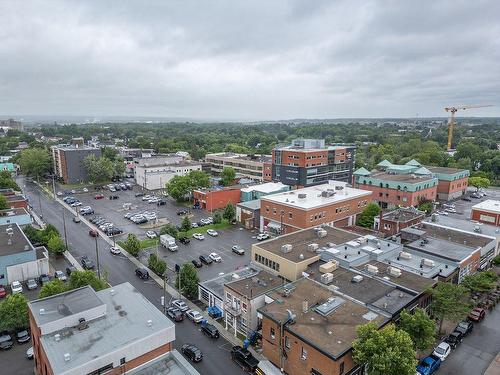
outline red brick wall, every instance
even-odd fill
[[[404,207],[417,206],[419,203],[419,198],[434,201],[436,198],[437,190],[436,186],[425,189],[415,192],[406,192],[401,190],[386,188],[381,188],[377,186],[365,184],[356,184],[356,187],[365,190],[373,191],[372,197],[373,201],[384,202],[391,205],[399,205]],[[403,198],[407,198],[407,202],[403,202]],[[396,199],[399,195],[400,200]],[[379,196],[381,192],[383,196]]]
[[[206,192],[202,192],[194,191],[193,194],[194,201],[195,203],[199,202],[201,208],[211,211],[219,209],[223,209],[229,202],[235,205],[240,202],[241,191],[238,187],[234,189],[220,190],[216,191]]]
[[[437,192],[440,193],[446,194],[450,194],[461,191],[466,190],[468,185],[468,177],[467,177],[453,181],[448,181],[440,180],[438,181]]]
[[[500,226],[500,214],[496,214],[489,212],[483,211],[476,209],[472,209],[471,212],[471,220],[475,220],[484,223],[492,225]],[[490,221],[484,220],[481,219],[481,215],[488,216],[494,218],[494,221]]]
[[[271,162],[267,162],[263,164],[263,180],[266,181],[272,181],[272,164]]]
[[[424,217],[418,217],[412,220],[410,220],[406,222],[399,222],[399,224],[395,221],[390,221],[384,220],[383,217],[380,221],[379,227],[379,231],[386,234],[386,235],[391,236],[398,233],[403,229],[419,223],[423,220]],[[384,226],[385,224],[390,225],[390,229],[389,227],[385,228]]]

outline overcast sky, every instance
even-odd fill
[[[444,116],[443,106],[466,104],[494,104],[495,107],[472,110],[466,113],[471,116],[500,116],[500,1],[409,1],[319,1],[238,0],[216,1],[161,0],[157,1],[58,1],[0,0],[0,115],[81,115],[160,116],[208,119],[276,119],[301,118],[382,117]]]

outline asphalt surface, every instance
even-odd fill
[[[197,326],[186,320],[176,324],[176,339],[173,346],[180,351],[180,347],[186,343],[196,344],[200,348],[204,355],[203,361],[192,365],[203,375],[218,374],[245,374],[230,358],[231,344],[222,337],[215,341],[202,334]],[[102,274],[106,274],[110,284],[115,285],[128,281],[151,302],[161,310],[161,299],[164,291],[153,281],[143,281],[135,277],[135,266],[125,256],[114,256],[110,253],[108,244],[103,240],[99,238],[97,242],[99,254],[99,261]],[[36,212],[40,214],[40,204],[43,220],[54,225],[63,235],[63,207],[52,199],[39,191],[38,187],[32,183],[25,181],[20,177],[18,182]],[[64,216],[66,220],[66,230],[71,254],[79,261],[82,256],[86,255],[96,262],[96,250],[95,241],[88,233],[89,228],[83,223],[76,224],[72,222],[66,209]],[[20,371],[13,370],[5,374],[17,374],[27,370],[22,368]],[[30,365],[33,364],[23,359],[23,363]],[[167,301],[171,297],[167,295]]]

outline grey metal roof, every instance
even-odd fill
[[[253,265],[250,267],[246,267],[217,277],[206,281],[200,282],[199,285],[201,288],[205,289],[221,300],[223,300],[224,292],[224,284],[234,281],[253,276],[259,273],[260,269]]]
[[[260,209],[260,199],[256,199],[254,200],[247,201],[245,202],[241,202],[236,205],[243,208],[246,208],[252,210]]]
[[[173,350],[158,358],[126,373],[129,375],[201,375],[177,350],[173,349]]]

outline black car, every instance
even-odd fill
[[[167,201],[162,199],[161,200],[157,202],[158,207],[159,206],[166,205]]]
[[[72,273],[73,272],[77,270],[76,267],[72,266],[74,265],[69,265],[71,266],[66,267],[66,273],[69,277]]]
[[[469,198],[467,197],[466,197],[462,197],[461,200],[469,202],[473,201]]]
[[[453,332],[449,334],[445,341],[446,342],[450,345],[452,349],[454,349],[461,343],[463,339],[463,335],[461,332],[457,331],[453,331]]]
[[[149,274],[147,270],[142,268],[138,268],[135,270],[135,274],[141,279],[149,279]]]
[[[473,328],[474,327],[472,322],[468,321],[463,321],[459,323],[455,329],[455,331],[461,332],[463,336],[467,336],[468,334],[472,332]]]
[[[179,240],[179,242],[185,245],[189,244],[190,243],[190,239],[187,237],[180,237]]]
[[[28,331],[27,330],[24,330],[17,332],[16,336],[17,342],[21,344],[26,343],[30,341],[30,335]]]
[[[208,265],[212,263],[212,260],[209,256],[205,255],[200,255],[199,258],[200,261]]]
[[[110,227],[112,228],[107,228],[105,231],[108,236],[112,236],[117,235],[122,233],[124,232],[120,229],[116,227]]]
[[[167,315],[173,320],[176,322],[179,322],[184,320],[184,315],[180,309],[174,307],[170,307],[167,311]]]
[[[199,362],[203,359],[203,355],[199,348],[198,349],[195,345],[189,344],[184,344],[181,348],[182,353],[189,359],[194,362]]]
[[[50,281],[50,279],[48,275],[44,274],[41,274],[43,275],[40,275],[39,280],[40,285],[42,285],[42,286],[48,282]]]
[[[137,193],[136,192],[135,197],[143,197],[144,195],[144,193]]]
[[[193,258],[192,263],[196,268],[201,268],[202,266],[202,262],[200,260],[194,259]]]
[[[83,268],[86,270],[90,270],[95,268],[95,266],[92,260],[90,260],[87,256],[83,256],[81,259],[81,263]]]
[[[201,332],[205,334],[212,338],[219,338],[220,336],[218,329],[213,325],[208,323],[206,323],[201,326]]]
[[[108,198],[111,200],[115,200],[119,199],[119,196],[117,195],[112,195]]]
[[[182,215],[187,215],[187,211],[185,210],[178,210],[177,213],[177,215],[181,216]]]

